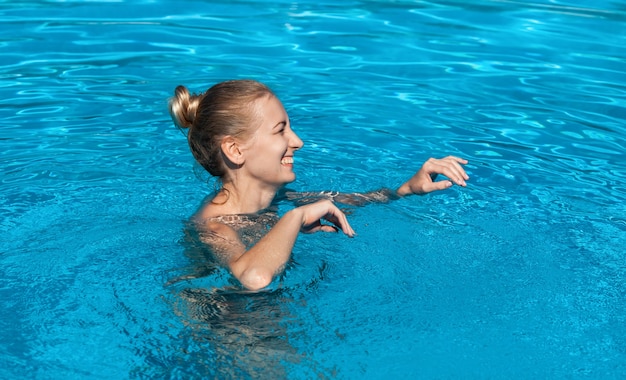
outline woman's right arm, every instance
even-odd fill
[[[348,222],[344,213],[328,200],[323,200],[315,203],[296,208],[284,214],[274,227],[250,249],[246,250],[235,230],[221,223],[211,223],[206,227],[211,230],[211,238],[208,242],[220,256],[224,257],[231,271],[244,287],[251,290],[259,290],[269,285],[275,276],[282,269],[289,259],[299,232],[312,233],[320,231],[329,232],[336,232],[339,228],[347,235],[351,237],[355,234]],[[332,223],[332,225],[323,224],[322,219]]]

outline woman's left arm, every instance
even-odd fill
[[[467,160],[452,155],[441,159],[429,158],[411,178],[395,190],[384,188],[378,190],[362,193],[343,193],[326,191],[318,192],[303,192],[285,191],[282,196],[298,205],[308,204],[323,199],[328,199],[334,202],[350,205],[361,206],[371,203],[385,203],[409,195],[417,194],[422,195],[435,191],[447,189],[454,184],[465,187],[469,177],[461,165],[467,164]],[[447,179],[439,181],[435,179],[440,175],[445,175]]]

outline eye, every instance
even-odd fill
[[[284,121],[279,123],[274,127],[274,133],[277,134],[283,134],[288,125]]]

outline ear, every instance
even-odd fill
[[[221,146],[221,150],[226,159],[231,163],[239,166],[243,164],[245,160],[239,145],[239,143],[233,136],[227,136],[222,139]]]

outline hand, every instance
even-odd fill
[[[296,208],[302,213],[302,222],[301,231],[305,233],[314,233],[319,231],[328,232],[337,232],[340,228],[348,237],[353,237],[355,234],[354,230],[350,226],[344,213],[329,200],[322,200],[317,202]],[[334,225],[326,225],[321,223],[322,218],[332,223]]]
[[[460,186],[466,187],[466,182],[469,178],[462,166],[468,163],[468,160],[453,156],[449,156],[441,159],[437,159],[431,158],[426,161],[417,173],[397,190],[398,195],[403,196],[413,194],[425,194],[433,191],[445,189],[451,187],[454,183]],[[446,176],[449,180],[435,181],[435,180],[439,174]]]

